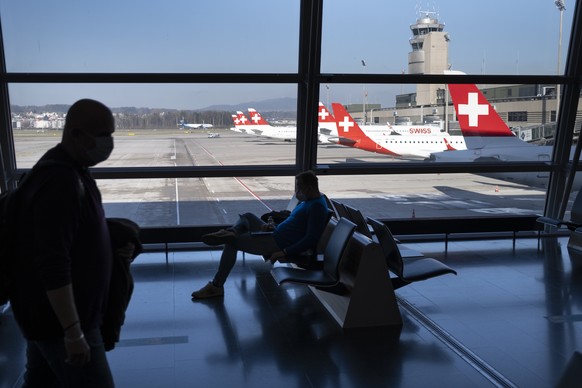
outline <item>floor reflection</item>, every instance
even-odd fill
[[[137,259],[134,269],[136,286],[122,333],[122,340],[108,356],[118,387],[190,387],[194,386],[289,387],[351,387],[374,386],[409,387],[437,386],[456,387],[495,387],[485,374],[469,362],[406,309],[401,307],[403,327],[348,330],[342,330],[306,287],[298,285],[278,286],[268,272],[272,267],[250,254],[237,263],[225,287],[226,294],[223,298],[192,302],[189,294],[210,279],[215,270],[220,252],[216,251],[174,252],[166,266],[164,253],[147,253]],[[519,239],[514,252],[511,240],[451,242],[445,256],[443,243],[409,243],[411,248],[444,261],[458,271],[458,276],[437,278],[407,286],[397,291],[398,296],[423,314],[437,327],[476,355],[515,386],[542,387],[556,385],[573,353],[582,347],[582,251],[567,249],[568,238],[543,238],[539,248],[536,239]],[[0,315],[0,387],[13,387],[22,372],[24,361],[24,346],[10,313]]]

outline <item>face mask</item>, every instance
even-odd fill
[[[296,198],[301,202],[305,201],[306,199],[306,197],[300,189],[297,189],[295,193]]]
[[[101,137],[95,137],[95,147],[91,149],[86,151],[87,158],[91,165],[95,165],[106,160],[110,155],[113,151],[114,145],[113,137],[109,136],[105,136]]]

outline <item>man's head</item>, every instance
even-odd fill
[[[70,155],[83,166],[93,166],[107,159],[113,149],[113,145],[114,119],[111,111],[103,104],[97,101],[89,99],[83,99],[74,103],[70,108],[66,116],[64,132],[63,133],[62,144]]]
[[[296,175],[295,186],[295,195],[299,201],[303,201],[319,197],[320,195],[318,184],[318,179],[316,175],[311,171],[306,171]]]

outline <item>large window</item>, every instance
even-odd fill
[[[383,218],[411,216],[410,202],[416,215],[444,217],[468,213],[542,213],[549,174],[567,171],[566,161],[553,160],[554,148],[564,154],[578,136],[575,106],[580,95],[571,93],[580,65],[564,76],[575,5],[573,0],[561,14],[552,2],[481,1],[461,4],[456,0],[442,0],[437,5],[402,2],[327,0],[238,1],[198,2],[175,0],[159,3],[105,1],[98,4],[0,0],[0,9],[6,69],[3,80],[11,108],[0,137],[5,180],[15,174],[14,169],[26,169],[60,139],[66,108],[80,97],[96,98],[111,107],[116,117],[115,149],[110,159],[95,169],[109,215],[126,216],[147,225],[230,223],[242,208],[255,212],[283,206],[292,194],[293,174],[304,169],[316,169],[322,177],[322,190],[332,197],[353,201],[369,215]],[[508,137],[495,148],[463,139],[462,125],[485,115],[467,99],[459,113],[448,89],[462,81],[461,74],[485,96],[476,103],[498,114]],[[316,124],[319,101],[338,121]],[[512,197],[506,206],[493,200],[500,192]],[[529,189],[533,195],[527,207],[517,203]],[[347,128],[362,127],[358,138],[348,134]],[[212,203],[207,211],[198,208]]]
[[[112,73],[195,73],[296,72],[298,63],[299,2],[290,0],[277,1],[251,0],[243,2],[230,0],[200,2],[184,0],[145,3],[138,0],[113,1],[109,0],[94,3],[61,1],[47,2],[41,0],[23,1],[3,0],[0,4],[7,68],[9,72]],[[149,95],[148,106],[161,108],[173,96]],[[198,109],[206,106],[206,97],[202,94],[188,101],[184,95],[181,103],[187,103]],[[73,97],[65,94],[65,102]]]
[[[451,0],[443,0],[436,2],[391,2],[375,0],[364,0],[356,3],[346,0],[324,1],[323,23],[322,72],[328,73],[393,74],[436,73],[450,68],[470,74],[506,74],[510,75],[537,74],[556,75],[560,26],[560,13],[552,1],[508,1],[500,0],[462,2]],[[564,48],[569,40],[574,5],[574,1],[568,3],[563,15],[562,29]],[[560,73],[564,67],[566,50],[561,50]]]
[[[113,109],[116,122],[116,146],[112,156],[103,166],[134,167],[205,166],[275,164],[295,164],[296,114],[296,101],[297,89],[295,85],[251,84],[40,84],[10,84],[9,89],[12,106],[12,126],[14,130],[17,167],[29,168],[44,151],[60,138],[66,112],[70,103],[63,95],[70,95],[73,101],[86,97],[98,99]],[[261,101],[259,106],[254,105],[254,101],[246,100],[247,91],[254,88],[261,91],[263,96],[272,98]],[[232,115],[238,111],[247,119],[246,125],[235,126]],[[206,96],[206,105],[200,109],[190,103],[201,96]],[[270,145],[280,140],[286,146],[278,149],[275,156]],[[146,100],[161,96],[159,105],[153,105]],[[31,155],[30,144],[31,140],[37,144],[35,153]],[[264,118],[264,126],[256,120],[257,114]],[[235,104],[225,104],[226,98],[239,102]],[[238,139],[236,149],[231,143],[231,139]],[[27,101],[19,105],[13,101]],[[209,142],[218,147],[209,147]],[[43,147],[41,139],[46,140]],[[44,105],[45,101],[54,101]]]

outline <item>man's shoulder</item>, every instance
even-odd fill
[[[65,185],[69,183],[75,182],[80,178],[80,174],[75,167],[70,164],[63,161],[47,159],[38,162],[28,174],[30,174],[30,180],[37,182],[46,182],[44,183],[53,182]]]
[[[307,205],[310,212],[322,212],[322,213],[327,211],[327,205],[323,196],[319,196],[321,197],[314,198],[307,201],[306,200],[306,205]]]
[[[78,177],[82,172],[78,165],[74,161],[65,151],[63,147],[57,145],[44,154],[33,167],[32,172],[37,175],[42,176],[50,176],[67,180],[73,177]]]
[[[322,193],[319,197],[315,198],[314,198],[313,202],[319,206],[323,207],[323,208],[327,209],[327,205],[325,197]]]
[[[60,197],[67,197],[69,192],[74,195],[79,192],[79,187],[84,187],[84,181],[82,177],[82,172],[72,163],[66,158],[61,158],[49,151],[36,163],[30,171],[26,173],[21,183],[24,183],[24,191],[34,196],[40,190],[50,196],[56,195]],[[82,188],[81,192],[85,191]]]

